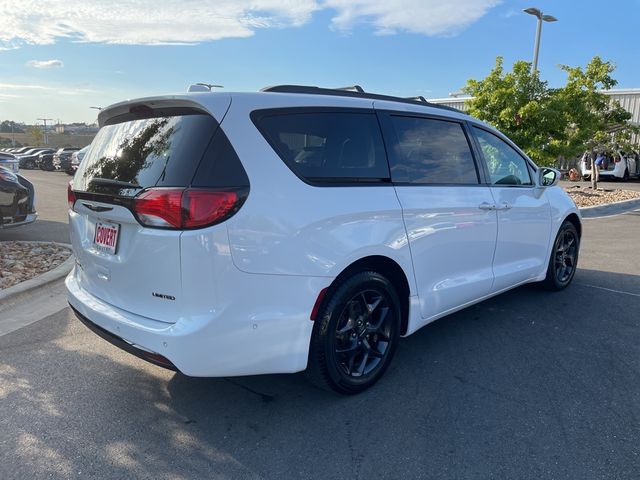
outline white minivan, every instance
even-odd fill
[[[112,343],[155,364],[193,376],[232,376],[307,371],[314,382],[341,393],[357,393],[374,384],[389,366],[400,337],[409,335],[431,321],[528,282],[541,282],[554,291],[567,287],[576,272],[582,223],[576,205],[558,185],[558,171],[537,166],[515,145],[495,129],[458,111],[423,101],[372,94],[363,91],[284,85],[253,93],[199,93],[138,99],[110,106],[99,113],[100,129],[68,190],[71,237],[77,263],[66,280],[70,305],[84,324]]]

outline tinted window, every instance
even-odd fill
[[[390,121],[395,134],[390,149],[390,163],[393,182],[404,183],[433,184],[475,184],[479,183],[477,172],[469,144],[461,124],[454,122],[424,118],[397,116],[391,116]]]
[[[375,181],[386,180],[389,176],[387,161],[379,127],[375,114],[362,113],[322,112],[302,112],[261,116],[256,119],[257,125],[277,153],[296,174],[310,181]]]
[[[140,119],[104,126],[97,134],[74,179],[74,189],[88,192],[128,195],[135,195],[140,189],[155,186],[188,186],[217,127],[217,122],[211,116],[200,114]],[[97,178],[127,183],[142,187],[135,189],[119,189],[92,180]]]
[[[532,184],[526,160],[515,150],[509,145],[498,137],[484,130],[473,127],[474,132],[480,146],[488,168],[492,184],[501,185],[528,185]]]
[[[249,180],[241,162],[222,128],[219,128],[216,132],[213,139],[209,145],[193,179],[192,186],[197,187],[213,187],[217,188],[230,187],[249,187]]]

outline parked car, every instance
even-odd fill
[[[40,155],[49,153],[53,154],[54,149],[37,149],[33,151],[29,154],[23,154],[19,156],[21,167],[28,169],[35,169],[40,167],[39,163]]]
[[[8,153],[0,153],[0,167],[3,167],[15,173],[19,173],[19,161],[15,155]]]
[[[636,151],[626,152],[619,150],[612,154],[605,154],[605,159],[599,170],[600,179],[605,180],[616,179],[625,181],[630,179],[640,177],[640,157]],[[589,153],[585,152],[581,159],[580,163],[581,173],[583,180],[590,180],[592,172],[591,169],[591,158]]]
[[[16,227],[34,222],[37,218],[37,214],[35,210],[35,191],[32,183],[22,176],[0,166],[0,228]]]
[[[375,384],[390,364],[399,340],[434,320],[525,283],[540,282],[553,291],[568,287],[576,270],[582,226],[579,211],[558,183],[558,170],[537,167],[518,147],[494,128],[456,110],[422,101],[351,91],[283,85],[255,93],[203,93],[132,100],[107,107],[99,113],[100,129],[68,189],[70,233],[77,264],[66,280],[69,302],[79,319],[101,337],[150,362],[193,376],[232,376],[307,371],[314,382],[343,394],[357,393]]]
[[[71,157],[70,168],[65,172],[70,175],[74,175],[86,153],[90,147],[90,145],[88,145],[79,150],[72,153]]]
[[[38,155],[42,152],[49,151],[53,151],[53,149],[49,149],[40,147],[42,148],[33,148],[26,151],[22,153],[16,155],[20,163],[20,167],[26,169],[33,169],[37,168],[37,163]]]
[[[42,151],[38,156],[36,162],[39,169],[46,171],[51,171],[56,170],[53,163],[53,159],[54,151]]]
[[[61,148],[54,153],[53,161],[54,165],[57,170],[61,170],[67,172],[70,170],[71,158],[72,153],[80,149],[76,147],[65,147]]]
[[[31,146],[27,146],[25,147],[21,147],[10,149],[13,150],[9,153],[18,154],[23,153],[36,147]]]

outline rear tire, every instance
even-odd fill
[[[547,289],[553,291],[560,291],[567,287],[571,282],[576,272],[578,259],[580,239],[574,225],[570,221],[565,220],[559,230],[553,245],[549,261],[546,278],[541,284]]]
[[[311,381],[319,387],[343,394],[357,394],[374,385],[382,376],[390,364],[396,349],[400,335],[401,305],[395,289],[389,280],[377,272],[365,271],[354,275],[339,282],[328,294],[323,301],[315,321],[309,352],[309,363],[307,371]]]

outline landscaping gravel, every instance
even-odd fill
[[[14,241],[0,242],[0,290],[7,288],[51,270],[65,261],[72,253],[70,249],[53,243]]]
[[[620,189],[598,189],[594,191],[590,188],[582,188],[578,186],[564,188],[579,208],[613,203],[627,200],[640,199],[640,192]]]

